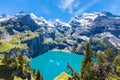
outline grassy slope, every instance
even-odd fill
[[[4,58],[4,54],[0,54],[0,65],[4,65],[2,63],[2,59]]]
[[[9,52],[12,48],[17,47],[17,48],[26,49],[27,47],[27,45],[23,44],[18,45],[7,42],[6,42],[2,40],[0,40],[0,80],[8,79],[9,79],[12,73],[11,69],[6,66],[2,63],[2,59],[4,58],[4,52]],[[21,79],[17,77],[16,76],[14,80],[19,80]],[[5,79],[3,79],[3,78],[4,78]]]
[[[15,75],[14,80],[24,80],[22,78],[16,76]]]
[[[11,44],[7,42],[1,41],[0,42],[0,53],[8,51],[12,49],[13,47],[14,49],[14,45]]]
[[[65,72],[63,72],[53,80],[68,80],[69,76],[70,78],[71,76]]]
[[[12,48],[16,47],[22,49],[27,49],[28,48],[26,44],[12,44],[8,42],[2,41],[0,39],[0,53],[9,52]]]

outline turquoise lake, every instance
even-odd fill
[[[44,54],[40,55],[37,57],[31,60],[30,64],[31,68],[35,69],[36,70],[40,70],[40,71],[44,78],[44,80],[54,80],[54,78],[60,74],[62,72],[70,72],[70,71],[66,69],[66,66],[68,62],[69,64],[69,65],[73,67],[77,72],[80,72],[80,68],[82,60],[84,56],[82,55],[78,55],[73,53],[58,51],[49,51]]]

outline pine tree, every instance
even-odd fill
[[[17,70],[19,68],[19,64],[16,56],[13,56],[10,61],[11,61],[11,67],[15,70]]]
[[[4,57],[2,61],[4,64],[8,64],[6,63],[8,59],[8,58],[7,54],[4,54]]]
[[[32,73],[35,78],[36,73],[35,69],[34,68]]]
[[[40,73],[39,69],[36,76],[36,80],[43,80],[43,78],[40,74]]]
[[[105,52],[105,58],[107,62],[112,63],[113,62],[115,58],[115,54],[111,48],[107,48],[109,49],[105,50],[104,54]]]
[[[80,78],[78,73],[68,64],[67,64],[66,68],[70,70],[71,72],[72,77],[69,78],[69,80],[79,80]]]
[[[84,55],[84,58],[82,62],[81,73],[81,77],[85,80],[91,80],[93,76],[92,75],[92,70],[93,64],[92,55],[92,51],[89,44],[87,43],[86,47],[86,51]]]
[[[96,57],[99,64],[101,64],[105,63],[105,54],[103,52],[99,52]]]
[[[18,58],[20,65],[20,66],[24,67],[23,66],[26,62],[26,61],[21,53]]]
[[[2,63],[3,63],[8,66],[11,62],[10,59],[10,58],[6,52],[4,55],[3,61],[2,59]]]

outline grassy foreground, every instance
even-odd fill
[[[63,72],[53,80],[68,80],[69,76],[70,78],[71,76],[65,72]]]

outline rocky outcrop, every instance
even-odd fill
[[[21,12],[13,16],[0,16],[0,26],[1,24],[0,31],[0,38],[4,40],[9,38],[9,39],[16,35],[19,36],[21,43],[27,44],[28,48],[29,46],[29,51],[28,53],[34,57],[47,51],[53,49],[66,49],[70,51],[74,51],[77,53],[81,54],[82,51],[83,53],[84,48],[84,44],[86,41],[90,42],[91,46],[93,46],[93,51],[94,49],[96,53],[99,47],[99,50],[104,50],[109,47],[114,49],[116,51],[120,49],[120,16],[114,15],[112,13],[106,12],[99,12],[89,13],[85,13],[82,15],[76,15],[75,17],[71,18],[70,22],[68,23],[63,22],[58,19],[57,19],[53,21],[48,21],[41,17],[38,17],[33,14],[34,13],[29,14],[22,12]],[[105,43],[108,46],[104,46]],[[7,35],[4,33],[5,31],[7,34]],[[98,43],[97,44],[97,45],[94,44]]]

